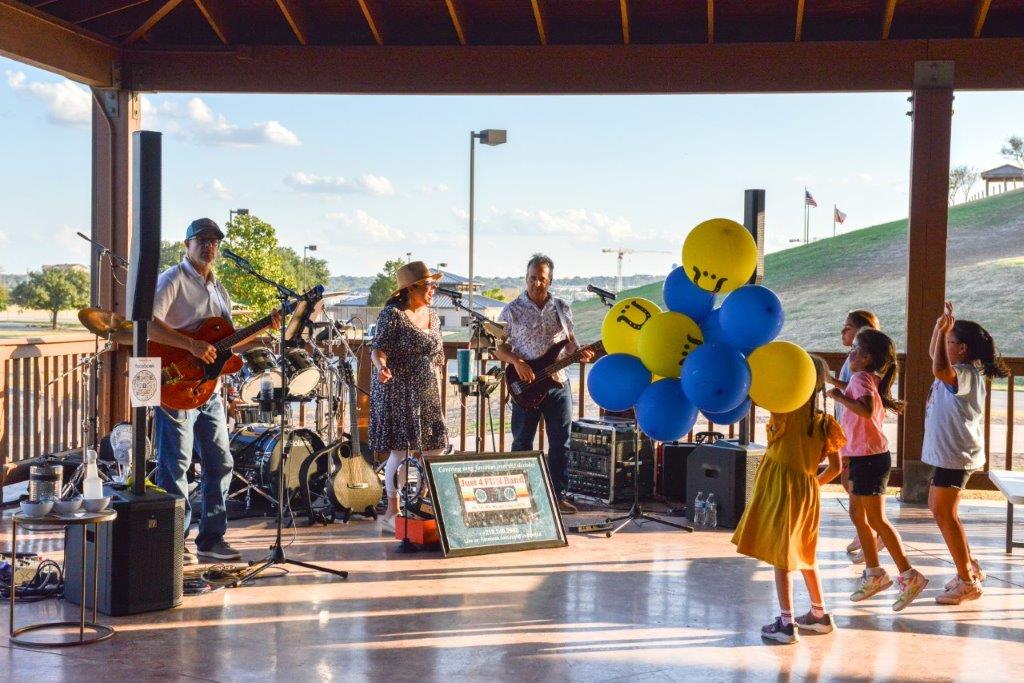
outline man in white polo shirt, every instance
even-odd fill
[[[199,453],[202,470],[201,492],[202,504],[196,546],[199,557],[208,561],[234,561],[242,557],[224,538],[227,528],[226,498],[233,468],[224,406],[219,392],[215,391],[207,403],[197,409],[177,410],[160,407],[155,412],[155,436],[158,464],[155,483],[168,492],[185,498],[185,532],[187,538],[192,512],[188,497],[186,473],[191,463],[194,448]],[[224,233],[213,219],[202,218],[194,221],[188,227],[185,240],[186,254],[182,262],[163,272],[157,282],[150,337],[154,341],[186,350],[207,364],[216,360],[216,350],[211,344],[191,338],[178,330],[189,331],[211,316],[232,320],[229,294],[213,273],[213,265]],[[184,554],[184,564],[195,564],[199,561],[186,546]],[[280,319],[275,313],[273,325],[279,324]]]

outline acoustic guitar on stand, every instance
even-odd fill
[[[561,359],[557,358],[569,340],[563,340],[553,345],[541,356],[536,359],[524,361],[533,369],[535,377],[531,383],[521,379],[513,364],[506,364],[504,378],[510,399],[517,405],[527,410],[539,407],[549,390],[562,385],[552,377],[560,370],[580,361],[582,354],[588,349],[598,356],[605,352],[601,340],[580,348],[575,352]]]

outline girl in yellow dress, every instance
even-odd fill
[[[833,630],[831,615],[825,612],[821,585],[816,566],[816,548],[819,530],[820,506],[819,487],[835,478],[841,471],[839,452],[845,441],[842,429],[834,417],[825,411],[824,387],[828,369],[824,361],[812,356],[818,373],[815,390],[802,408],[787,414],[772,414],[767,427],[768,448],[756,475],[753,494],[732,538],[739,553],[767,562],[775,568],[775,583],[782,614],[762,629],[762,637],[784,643],[793,643],[799,640],[799,629],[827,633]],[[793,590],[790,573],[795,570],[801,571],[811,599],[811,612],[793,619]],[[821,475],[817,474],[819,464],[827,457],[828,467]]]

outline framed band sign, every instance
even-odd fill
[[[460,556],[565,546],[567,543],[542,452],[521,452],[517,453],[476,453],[426,458],[426,472],[444,556]]]

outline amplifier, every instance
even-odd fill
[[[634,420],[612,417],[605,417],[600,419],[580,419],[572,423],[568,454],[568,475],[567,494],[606,503],[610,503],[632,498],[635,473],[635,460],[639,452],[640,466],[639,490],[641,498],[649,497],[653,493],[654,471],[653,443],[641,434],[638,446]]]
[[[98,548],[98,576],[97,609],[107,615],[116,616],[167,609],[181,604],[183,589],[182,562],[184,538],[184,500],[168,494],[149,492],[137,497],[129,490],[121,491],[107,488],[105,493],[113,495],[112,505],[118,516],[113,522],[99,525],[98,535],[91,527],[87,529],[86,606],[91,608],[92,584],[92,552]],[[81,604],[80,586],[81,578],[79,562],[66,562],[65,599],[74,604]],[[65,542],[65,551],[68,557],[80,556],[82,540],[80,529],[69,527]]]
[[[687,464],[690,453],[700,444],[693,442],[680,442],[667,442],[662,445],[661,457],[658,464],[656,483],[656,492],[661,496],[670,500],[688,502],[687,493]]]
[[[691,451],[687,460],[686,495],[687,504],[691,504],[698,492],[713,493],[717,504],[717,515],[718,527],[735,528],[752,494],[756,470],[764,456],[765,447],[757,444],[740,445],[735,440],[720,440],[713,444],[701,444]]]

